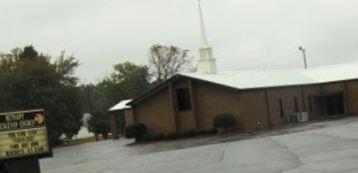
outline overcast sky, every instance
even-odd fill
[[[97,81],[105,75],[110,73],[114,64],[126,61],[131,61],[144,64],[148,63],[148,48],[153,44],[172,44],[188,50],[196,57],[200,41],[197,6],[196,0],[0,0],[0,51],[6,52],[15,47],[22,47],[31,43],[38,50],[55,56],[60,54],[61,50],[66,50],[67,54],[72,54],[80,60],[81,66],[76,73],[85,81]],[[302,57],[298,49],[300,45],[306,47],[309,66],[314,66],[354,61],[358,61],[358,0],[202,0],[209,42],[214,49],[219,71],[248,69],[297,68],[303,66]]]

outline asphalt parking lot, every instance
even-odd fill
[[[300,172],[311,173],[349,173],[358,172],[358,117],[353,117],[337,120],[312,123],[288,129],[272,131],[253,136],[243,137],[232,136],[223,138],[219,136],[205,137],[178,141],[164,142],[142,145],[127,146],[127,144],[133,141],[123,139],[115,141],[92,142],[76,146],[59,148],[54,150],[54,157],[41,160],[41,169],[43,173],[139,173],[147,173],[151,172],[162,173],[174,172],[206,173],[211,172],[238,173],[261,173],[296,173]]]

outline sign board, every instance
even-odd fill
[[[31,156],[37,156],[49,154],[50,150],[47,132],[45,121],[45,115],[44,110],[30,110],[32,111],[27,111],[4,113],[0,113],[0,160],[10,159]]]

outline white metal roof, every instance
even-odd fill
[[[314,67],[307,69],[288,69],[272,70],[250,71],[240,71],[224,72],[220,72],[216,74],[205,74],[193,73],[181,74],[181,75],[226,86],[239,89],[251,89],[258,88],[275,87],[295,85],[300,85],[315,84],[358,79],[358,62],[350,62],[350,63],[322,66],[318,67]]]
[[[110,112],[123,110],[126,109],[131,108],[131,106],[127,105],[128,103],[132,101],[132,99],[128,99],[130,100],[123,100],[109,109],[108,111]]]

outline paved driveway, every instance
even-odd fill
[[[41,160],[41,168],[43,173],[164,173],[173,173],[177,172],[196,173],[214,173],[218,172],[231,173],[280,173],[282,172],[293,173],[303,172],[308,173],[349,173],[358,172],[358,118],[347,119],[314,123],[286,130],[273,131],[252,137],[244,140],[240,137],[232,136],[223,138],[221,137],[210,137],[180,141],[165,142],[136,146],[126,146],[127,143],[132,142],[127,140],[107,141],[96,143],[89,143],[77,146],[55,149],[53,158]]]

